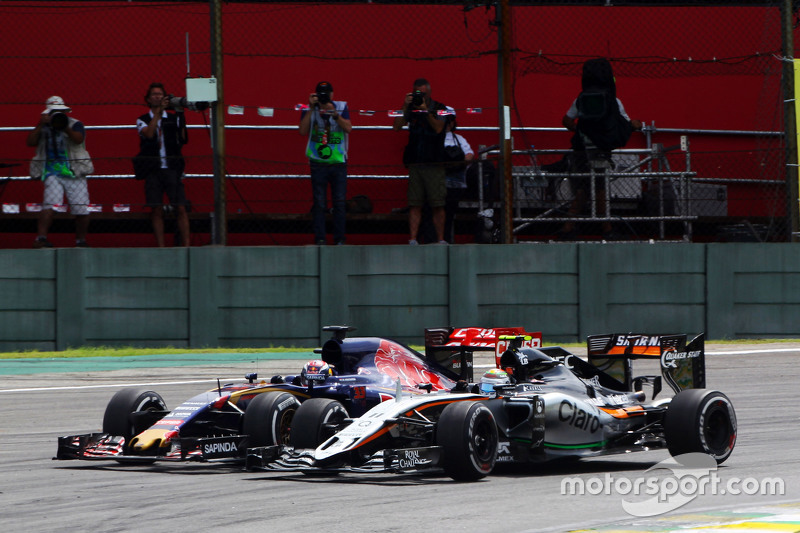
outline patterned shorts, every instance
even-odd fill
[[[61,177],[52,174],[47,176],[44,182],[44,186],[43,209],[52,209],[54,205],[59,205],[63,203],[65,194],[70,207],[70,212],[74,215],[88,215],[89,198],[87,181],[86,177],[74,178]]]

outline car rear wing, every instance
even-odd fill
[[[426,358],[455,373],[459,378],[470,383],[474,381],[473,364],[473,353],[478,352],[494,352],[496,363],[508,345],[508,341],[499,338],[503,336],[521,335],[530,338],[525,342],[526,347],[541,347],[542,336],[540,332],[530,333],[521,327],[497,328],[483,328],[471,327],[465,328],[443,327],[425,329],[425,354]]]
[[[632,334],[613,334],[589,336],[587,340],[588,361],[595,367],[624,384],[628,390],[640,390],[643,383],[651,383],[654,388],[654,398],[661,389],[661,377],[676,393],[682,390],[694,388],[705,388],[705,369],[704,334],[699,334],[689,342],[687,335],[664,335]],[[633,359],[659,359],[661,376],[634,376],[632,366]]]

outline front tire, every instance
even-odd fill
[[[167,407],[162,397],[156,392],[143,388],[124,388],[113,395],[106,408],[103,420],[103,433],[115,436],[120,436],[125,439],[124,446],[125,453],[129,453],[129,444],[134,437],[155,422],[158,416],[148,417],[143,417],[144,423],[140,420],[137,424],[137,414],[145,414],[151,411],[167,412]],[[130,462],[123,459],[118,459],[119,464],[129,464]],[[136,461],[137,464],[143,464],[145,461]]]
[[[341,425],[349,415],[343,405],[338,401],[326,398],[312,398],[307,400],[298,408],[291,425],[290,444],[296,449],[315,449],[336,432],[336,428]]]
[[[243,433],[249,436],[248,442],[250,447],[254,447],[289,444],[291,425],[294,416],[301,404],[295,396],[286,392],[269,392],[259,394],[252,399],[246,409],[243,419]]]
[[[703,389],[688,389],[677,393],[668,406],[664,421],[665,436],[670,454],[674,457],[686,453],[698,452],[707,454],[714,458],[718,464],[724,462],[731,454],[735,444],[737,433],[737,424],[734,408],[726,395],[718,391]]]
[[[498,445],[498,434],[495,419],[490,409],[481,402],[473,401],[460,401],[448,405],[443,411],[437,425],[436,434],[437,444],[442,447],[442,465],[446,474],[456,481],[473,481],[483,478],[493,470],[496,461]]]
[[[111,435],[124,437],[126,445],[136,435],[147,428],[137,427],[133,414],[142,413],[149,411],[167,411],[166,403],[159,394],[145,388],[137,388],[124,388],[113,395],[106,408],[103,420],[103,432]]]

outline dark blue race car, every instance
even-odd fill
[[[56,459],[111,460],[151,463],[157,460],[202,460],[243,458],[247,447],[292,444],[292,429],[298,422],[302,428],[308,425],[293,419],[301,402],[311,402],[305,411],[321,421],[360,416],[381,402],[395,398],[402,391],[412,394],[451,389],[458,380],[471,378],[471,349],[494,350],[494,344],[485,340],[485,334],[471,347],[464,331],[480,332],[495,331],[475,328],[429,330],[436,333],[426,335],[426,355],[421,354],[405,345],[388,339],[369,337],[346,338],[347,332],[353,329],[346,326],[324,327],[334,335],[316,352],[319,358],[308,362],[300,374],[287,376],[273,376],[269,381],[259,380],[256,374],[247,374],[245,382],[226,384],[193,397],[170,411],[159,393],[142,387],[125,388],[115,394],[106,407],[101,433],[89,433],[59,437]],[[323,439],[327,427],[323,424],[313,439]],[[332,403],[318,400],[337,400]]]

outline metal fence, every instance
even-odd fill
[[[797,207],[787,188],[782,81],[781,1],[649,3],[575,2],[510,2],[511,28],[500,27],[497,4],[472,2],[225,2],[216,21],[212,2],[14,1],[0,3],[4,29],[0,37],[0,61],[7,81],[0,87],[0,161],[5,178],[0,184],[0,247],[29,247],[34,236],[43,186],[27,177],[32,150],[24,142],[50,95],[59,94],[87,127],[86,143],[96,166],[89,183],[92,218],[89,241],[96,246],[152,246],[142,183],[132,179],[131,157],[139,150],[134,120],[147,111],[142,98],[150,81],[162,81],[171,93],[185,94],[185,78],[213,76],[212,55],[220,52],[223,94],[219,113],[188,111],[190,141],[184,151],[187,162],[185,185],[191,205],[192,245],[213,242],[215,202],[212,123],[224,120],[225,211],[229,244],[311,244],[311,195],[304,139],[296,133],[301,108],[320,79],[333,83],[336,99],[347,101],[354,126],[348,168],[348,197],[368,196],[372,212],[348,215],[348,243],[407,243],[405,170],[400,159],[408,135],[391,130],[392,119],[415,78],[429,78],[435,98],[455,108],[460,132],[476,150],[501,143],[499,98],[504,88],[498,72],[501,32],[510,33],[510,127],[514,187],[505,190],[498,153],[488,148],[486,187],[474,186],[457,209],[454,242],[494,242],[503,239],[497,230],[504,220],[477,215],[489,206],[514,212],[514,241],[552,241],[568,213],[563,176],[546,170],[563,157],[571,141],[560,120],[579,91],[581,66],[588,57],[608,56],[615,70],[618,94],[630,116],[646,123],[616,159],[641,173],[610,177],[608,215],[621,239],[742,240],[785,241],[791,237],[790,209]],[[581,240],[601,239],[600,218],[587,205],[577,225]],[[73,225],[68,214],[57,214],[51,241],[69,247]],[[665,186],[659,173],[682,173],[682,182]],[[215,23],[222,28],[219,40],[211,37]],[[507,191],[518,192],[512,203]]]

